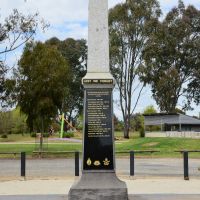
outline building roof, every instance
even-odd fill
[[[178,124],[195,125],[200,125],[200,120],[190,116],[178,113],[168,113],[170,114],[164,113],[156,113],[154,114],[146,114],[144,115],[145,119],[145,125],[158,125],[165,124],[174,125]]]
[[[153,113],[151,114],[143,114],[143,116],[165,116],[176,115],[180,115],[180,113]]]

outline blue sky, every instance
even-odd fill
[[[20,11],[27,14],[32,13],[39,12],[41,17],[42,17],[51,24],[50,25],[49,29],[44,33],[40,30],[36,38],[36,39],[44,41],[49,38],[55,36],[62,40],[70,37],[77,38],[83,38],[87,39],[87,30],[88,22],[87,24],[88,14],[88,0],[42,0],[38,1],[34,0],[1,0],[0,9],[0,22],[11,13],[12,9],[16,8]],[[144,89],[144,90],[136,111],[142,111],[146,106],[151,105],[156,105],[154,101],[151,97],[151,92],[149,87]],[[177,6],[178,0],[159,0],[163,13],[168,12],[172,7]],[[13,63],[16,63],[21,54],[22,49],[20,49],[8,57],[7,61],[9,65],[13,65]],[[200,9],[200,0],[182,0],[186,5],[191,4]],[[123,0],[109,0],[109,7],[111,7],[118,3],[125,1]],[[193,115],[198,115],[200,111],[200,107],[196,107],[194,111],[187,113]],[[115,111],[119,117],[121,115],[119,109],[115,105]]]

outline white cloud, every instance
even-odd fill
[[[44,41],[52,37],[57,37],[62,40],[69,37],[78,38],[87,38],[87,31],[88,9],[88,0],[39,0],[41,1],[33,0],[26,0],[25,4],[25,0],[1,0],[0,9],[0,22],[11,13],[13,8],[17,8],[21,13],[28,14],[38,12],[41,14],[39,15],[51,24],[50,28],[44,33],[40,32],[37,36],[37,39]],[[142,111],[141,109],[145,107],[150,104],[156,105],[154,101],[151,97],[151,93],[150,91],[142,97],[138,107],[137,111]],[[178,4],[178,0],[159,0],[162,9],[164,13],[168,12],[170,9]],[[185,5],[192,4],[200,10],[200,0],[183,0]],[[9,54],[9,64],[11,65],[16,62],[16,58],[20,56],[21,52],[17,52],[12,58]],[[113,7],[117,3],[123,2],[126,0],[109,0],[109,7]]]
[[[61,39],[68,37],[81,38],[87,38],[87,30],[88,8],[88,0],[56,0],[58,1],[52,0],[42,0],[38,1],[34,0],[27,0],[26,2],[23,0],[1,0],[0,11],[1,16],[1,20],[5,18],[10,13],[11,13],[13,8],[17,8],[20,11],[27,14],[38,12],[40,13],[40,16],[50,23],[51,27],[49,29],[44,35],[39,34],[42,40],[48,39],[49,37],[56,36]],[[159,0],[162,8],[165,12],[178,4],[178,0]],[[183,0],[186,5],[190,4],[194,4],[196,7],[200,8],[200,0]],[[109,0],[109,7],[113,7],[117,3],[123,2],[126,0]]]
[[[51,0],[43,0],[37,1],[33,0],[29,0],[25,3],[24,4],[24,0],[1,0],[1,13],[2,17],[6,16],[9,12],[10,13],[13,8],[17,8],[19,10],[24,13],[33,13],[38,11],[42,17],[43,17],[51,23],[54,24],[58,24],[60,25],[65,22],[74,21],[83,21],[87,20],[87,2],[82,0],[70,1],[72,0],[57,0],[59,1]]]
[[[61,27],[54,26],[50,26],[50,28],[43,33],[44,32],[40,32],[40,34],[38,34],[36,39],[43,41],[44,41],[52,37],[56,37],[60,39],[61,40],[63,40],[67,38],[73,38],[77,39],[84,38],[86,39],[87,38],[87,34],[88,30],[87,26],[83,25],[82,24],[77,22],[78,23],[66,23]]]

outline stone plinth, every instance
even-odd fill
[[[68,200],[128,200],[127,189],[126,184],[117,178],[115,172],[111,173],[107,172],[104,173],[100,172],[90,172],[88,173],[83,173],[83,174],[79,182],[74,184],[70,190],[68,198]]]

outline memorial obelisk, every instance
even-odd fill
[[[109,43],[108,20],[108,0],[89,0],[89,21],[88,44],[88,57],[87,74],[82,80],[84,88],[84,124],[83,151],[82,176],[80,180],[72,186],[68,195],[68,200],[127,200],[128,197],[126,184],[118,179],[115,172],[114,134],[113,119],[113,107],[112,96],[114,85],[114,79],[110,72],[109,63]]]

